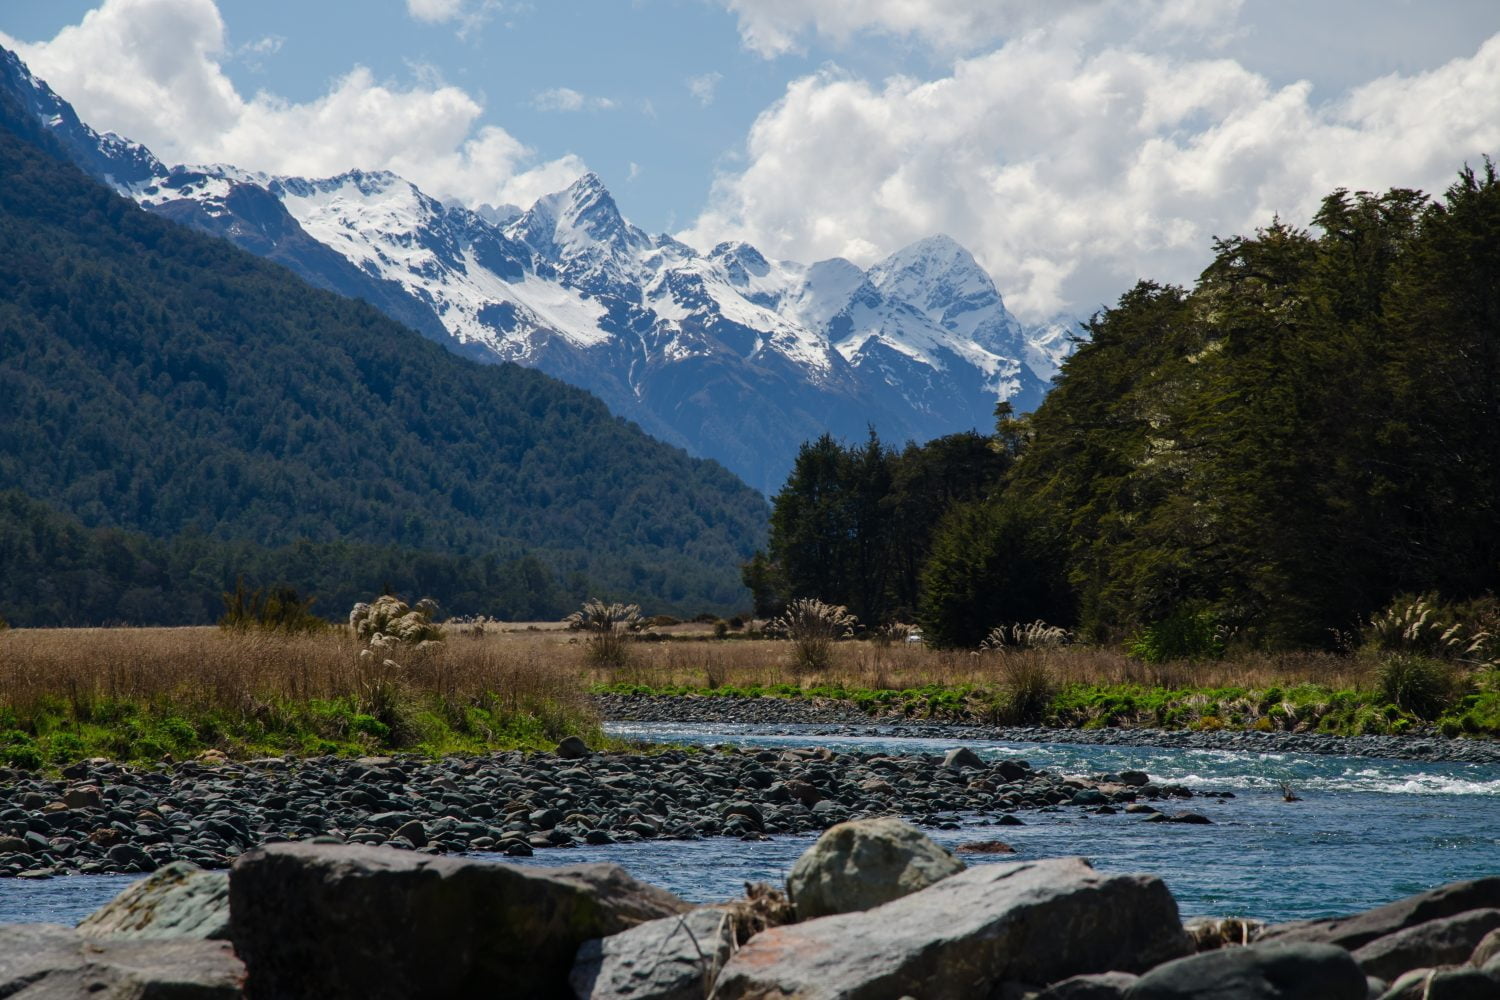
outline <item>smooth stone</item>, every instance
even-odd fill
[[[981,842],[971,842],[959,844],[955,849],[955,853],[962,854],[977,854],[984,855],[1013,854],[1017,853],[1016,848],[1009,844],[999,841],[983,841]]]
[[[1122,1000],[1127,989],[1137,981],[1137,975],[1120,972],[1108,972],[1071,977],[1054,984],[1036,996],[1034,1000]]]
[[[1328,944],[1288,943],[1226,948],[1181,958],[1150,970],[1124,993],[1125,1000],[1367,1000],[1367,979],[1348,952]]]
[[[704,907],[678,916],[649,921],[615,935],[585,942],[579,949],[569,980],[575,996],[584,1000],[702,1000],[707,996],[717,975],[736,945],[733,921],[726,911]]]
[[[966,768],[970,769],[983,768],[985,763],[973,750],[967,747],[959,747],[947,752],[944,758],[943,765],[947,769],[957,770]]]
[[[72,928],[47,924],[0,925],[0,995],[18,1000],[69,1000],[85,996],[93,1000],[238,1000],[244,969],[228,942],[193,940],[130,940],[87,938]]]
[[[1408,970],[1458,964],[1467,961],[1481,941],[1490,933],[1500,927],[1500,909],[1486,908],[1434,920],[1408,927],[1366,943],[1351,953],[1366,974],[1392,981]]]
[[[1500,875],[1451,883],[1430,891],[1410,896],[1371,910],[1347,917],[1291,922],[1266,928],[1258,939],[1262,942],[1293,940],[1334,944],[1352,951],[1371,941],[1411,926],[1477,909],[1500,908]]]
[[[227,939],[229,923],[228,874],[221,872],[207,872],[185,862],[174,862],[159,869],[147,878],[128,887],[112,900],[84,918],[77,926],[79,933],[87,937],[150,939],[183,938],[206,940]]]
[[[568,736],[559,742],[555,751],[557,756],[567,759],[578,759],[588,757],[592,751],[582,739],[576,736]]]
[[[802,919],[867,909],[927,887],[964,869],[964,864],[913,827],[897,819],[886,817],[840,823],[828,829],[795,863],[787,879],[787,893]]]
[[[1469,957],[1469,964],[1478,967],[1482,967],[1493,958],[1500,955],[1500,928],[1490,932],[1481,940]]]
[[[1473,968],[1456,968],[1436,969],[1424,968],[1410,971],[1400,977],[1383,993],[1379,994],[1380,1000],[1493,1000],[1500,995],[1500,978]]]
[[[584,941],[614,934],[646,921],[687,911],[689,905],[666,891],[634,880],[619,866],[602,864],[538,869],[441,857],[380,848],[289,843],[256,849],[240,857],[230,874],[231,936],[247,970],[246,996],[252,1000],[290,996],[380,1000],[424,996],[565,996],[576,951]]]
[[[1191,945],[1180,924],[1176,903],[1160,878],[1098,873],[1081,857],[983,865],[949,876],[923,890],[863,912],[836,915],[763,931],[748,941],[726,965],[714,989],[717,1000],[786,996],[807,1000],[833,1000],[910,995],[928,999],[995,996],[1003,983],[1050,983],[1081,974],[1114,971],[1140,971],[1187,953]]]

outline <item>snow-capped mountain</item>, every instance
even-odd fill
[[[942,235],[918,241],[867,270],[841,258],[810,264],[770,260],[745,243],[723,243],[704,254],[666,235],[650,235],[626,221],[601,179],[592,173],[522,211],[506,206],[476,210],[437,201],[394,173],[354,171],[326,179],[266,176],[223,165],[166,167],[141,146],[92,130],[11,54],[0,48],[0,80],[58,140],[73,162],[151,210],[229,239],[252,252],[278,260],[314,284],[360,298],[469,357],[530,365],[597,393],[617,412],[655,435],[722,463],[768,494],[780,488],[800,444],[825,432],[854,440],[872,426],[891,444],[992,425],[996,400],[1009,399],[1019,412],[1036,406],[1068,345],[1059,328],[1027,331],[1007,310],[991,279],[962,246]]]

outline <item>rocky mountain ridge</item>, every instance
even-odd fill
[[[1029,331],[1010,314],[992,281],[967,250],[944,235],[918,241],[867,270],[840,258],[809,264],[769,260],[749,244],[727,242],[704,254],[667,235],[650,235],[627,221],[598,175],[590,173],[518,214],[442,203],[393,173],[355,170],[329,178],[276,177],[224,165],[167,167],[141,145],[90,128],[13,54],[0,49],[0,84],[16,94],[81,167],[150,210],[224,238],[290,268],[312,284],[363,300],[468,357],[529,365],[589,390],[653,435],[719,461],[767,494],[779,488],[801,443],[825,432],[855,440],[873,426],[886,441],[924,440],[961,430],[990,427],[996,401],[1007,400],[1020,412],[1035,407],[1068,347],[1067,323]]]

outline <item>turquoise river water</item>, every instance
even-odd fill
[[[1101,870],[1154,873],[1166,879],[1185,915],[1246,915],[1274,921],[1354,912],[1453,880],[1500,873],[1500,766],[1402,761],[1309,754],[1257,754],[1158,748],[971,742],[969,746],[984,757],[1024,757],[1034,766],[1066,774],[1087,774],[1131,768],[1202,791],[1233,791],[1234,799],[1197,798],[1167,806],[1201,812],[1213,819],[1212,825],[1144,823],[1135,815],[1097,816],[1074,809],[1023,813],[1024,826],[1002,826],[970,820],[957,830],[929,829],[928,835],[950,847],[969,840],[1000,839],[1017,848],[1017,855],[967,857],[969,863],[1082,854]],[[744,842],[734,839],[645,842],[538,852],[528,863],[544,866],[606,860],[620,863],[637,876],[700,902],[737,896],[747,880],[779,884],[792,863],[814,838],[807,836]],[[684,743],[777,747],[819,745],[839,750],[938,755],[958,744],[956,740],[826,735],[816,727],[709,724],[611,723],[607,728],[617,736]],[[0,880],[0,922],[41,921],[72,923],[129,884],[135,876],[79,876],[41,881]],[[1278,784],[1290,780],[1303,802],[1283,802]]]

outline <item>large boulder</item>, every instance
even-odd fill
[[[1310,942],[1223,948],[1169,962],[1146,973],[1124,993],[1125,1000],[1365,1000],[1367,994],[1366,978],[1347,951],[1331,945]]]
[[[964,869],[965,865],[912,826],[892,817],[843,822],[830,828],[797,860],[787,879],[788,894],[802,919],[869,909],[927,887]]]
[[[1044,985],[1081,974],[1111,971],[1139,972],[1190,951],[1175,902],[1164,883],[1152,876],[1099,874],[1081,857],[983,866],[954,874],[921,891],[861,913],[847,913],[771,929],[754,936],[725,966],[714,992],[718,1000],[795,997],[801,1000],[870,1000],[910,995],[929,1000],[951,1000],[996,995],[1004,984]]]
[[[1493,1000],[1500,995],[1500,978],[1476,968],[1453,968],[1412,970],[1398,978],[1387,991],[1380,995],[1380,1000]]]
[[[614,935],[582,944],[569,979],[575,995],[582,1000],[703,1000],[735,946],[735,932],[731,915],[722,909],[704,908],[680,915],[651,921]]]
[[[203,871],[186,862],[174,862],[127,888],[112,900],[80,921],[77,930],[86,937],[226,939],[229,931],[229,886],[227,873]]]
[[[233,1000],[240,997],[244,970],[228,943],[187,939],[165,940],[90,939],[61,924],[0,925],[0,996],[22,1000],[66,1000],[83,996],[95,1000]]]
[[[1474,880],[1451,883],[1430,891],[1410,896],[1386,905],[1348,917],[1293,922],[1267,927],[1256,939],[1261,942],[1298,941],[1333,944],[1351,950],[1407,927],[1477,909],[1500,907],[1500,875]]]
[[[1373,940],[1354,950],[1353,957],[1367,974],[1392,981],[1408,970],[1458,964],[1467,961],[1480,943],[1490,932],[1500,927],[1500,909],[1487,908],[1432,920],[1406,928]]]
[[[324,1000],[426,997],[522,996],[542,998],[571,996],[567,977],[582,942],[615,934],[648,920],[685,912],[691,906],[663,890],[638,882],[614,865],[581,865],[558,869],[540,869],[431,856],[384,848],[300,843],[271,845],[240,856],[230,875],[231,937],[248,973],[246,992],[250,998],[318,997]]]

